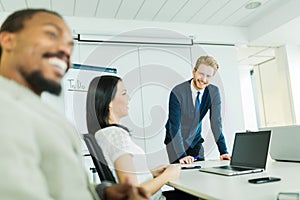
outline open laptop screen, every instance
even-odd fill
[[[239,166],[243,166],[257,168],[265,168],[268,153],[270,137],[271,131],[261,131],[257,132],[250,132],[236,133],[233,150],[232,157],[230,164],[230,165]]]

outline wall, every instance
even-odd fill
[[[287,52],[286,53],[287,59],[287,65],[289,69],[290,83],[292,96],[292,100],[291,100],[294,106],[295,122],[295,123],[299,125],[300,123],[300,83],[299,79],[300,71],[300,47],[296,45],[288,45],[281,47],[283,51]]]
[[[241,66],[239,69],[240,85],[241,89],[241,93],[243,109],[244,122],[245,126],[245,130],[250,130],[254,131],[258,129],[257,118],[257,116],[255,106],[254,96],[256,95],[253,91],[253,83],[251,78],[251,74],[252,66]]]
[[[293,102],[290,83],[290,75],[289,68],[287,62],[287,57],[285,53],[282,48],[280,48],[275,50],[276,58],[267,62],[258,65],[254,67],[254,75],[256,83],[257,95],[257,100],[259,117],[259,127],[268,127],[286,125],[290,125],[295,124],[295,119]]]

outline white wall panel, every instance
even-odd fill
[[[169,46],[154,46],[150,47],[141,47],[139,51],[141,76],[141,83],[140,87],[143,95],[143,107],[144,127],[147,155],[151,165],[150,167],[154,167],[162,164],[163,163],[168,163],[168,159],[164,144],[165,132],[165,127],[168,117],[168,101],[170,92],[174,86],[191,78],[191,62],[190,47],[179,46],[175,47]]]
[[[293,119],[292,108],[293,106],[290,102],[290,92],[288,82],[289,75],[288,74],[288,68],[278,63],[285,63],[280,59],[274,59],[268,62],[255,66],[254,70],[258,91],[258,105],[260,120],[260,127],[270,127],[275,126],[290,125],[294,124]]]

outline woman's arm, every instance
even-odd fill
[[[165,166],[161,166],[157,168],[151,170],[151,172],[154,178],[158,176],[163,173],[168,166],[169,165],[163,165]]]
[[[140,186],[142,187],[153,195],[155,193],[164,185],[169,181],[178,178],[180,174],[180,168],[174,165],[171,165],[167,166],[165,170],[159,175],[155,178],[146,182],[139,184],[138,181],[137,177],[137,173],[133,164],[132,157],[130,154],[126,154],[121,156],[114,162],[116,169],[117,175],[120,182],[121,183],[125,183],[125,182],[128,178],[134,186]]]
[[[136,170],[133,164],[132,157],[132,155],[130,154],[125,154],[121,156],[114,162],[114,164],[116,168],[117,175],[120,183],[124,183],[127,181],[125,180],[130,180],[133,185],[138,185],[138,180],[136,174]]]
[[[169,165],[160,175],[153,179],[149,181],[142,184],[140,185],[143,187],[147,190],[151,192],[153,194],[159,190],[160,188],[171,180],[175,180],[175,179],[179,178],[180,174],[180,167],[175,165]]]

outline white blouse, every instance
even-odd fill
[[[146,156],[144,150],[133,142],[130,137],[128,132],[122,128],[115,126],[111,126],[100,130],[96,132],[95,137],[98,143],[102,150],[109,167],[113,173],[114,177],[118,182],[118,177],[117,177],[115,168],[114,167],[114,162],[121,156],[127,154],[131,154],[132,156],[133,165],[135,166],[135,171],[132,173],[135,173],[137,177],[139,184],[146,182],[153,179],[153,177],[147,165]],[[166,198],[162,195],[162,190],[160,190],[153,195],[150,199],[161,200]]]

